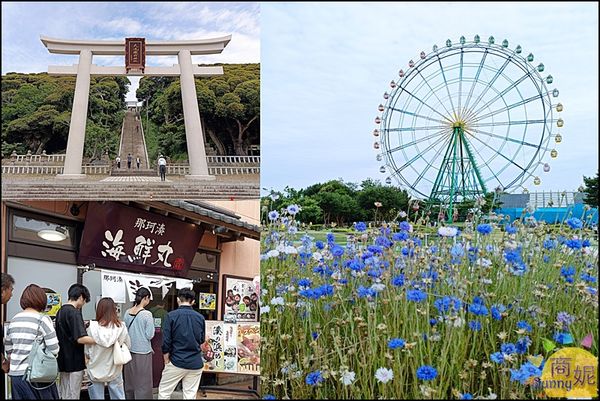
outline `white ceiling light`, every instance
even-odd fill
[[[38,231],[37,235],[43,239],[49,241],[55,242],[62,241],[68,238],[68,232],[66,228],[58,226],[53,229],[46,229]]]

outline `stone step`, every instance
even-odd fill
[[[111,171],[111,176],[157,176],[159,175],[156,170],[148,169],[143,169],[131,168],[133,169],[121,168],[122,169],[113,168]]]

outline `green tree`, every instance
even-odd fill
[[[589,207],[597,208],[600,206],[599,199],[599,189],[598,184],[599,174],[598,171],[596,177],[583,177],[585,187],[583,191],[586,195],[584,199],[585,204],[591,206]]]

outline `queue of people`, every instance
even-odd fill
[[[23,311],[18,313],[11,319],[3,341],[2,368],[10,377],[12,399],[80,399],[84,370],[91,383],[88,387],[89,399],[103,399],[106,386],[111,399],[152,399],[152,349],[150,342],[154,336],[155,319],[151,311],[144,309],[152,300],[152,292],[143,286],[137,290],[133,307],[126,311],[124,319],[120,319],[114,299],[107,297],[101,298],[96,305],[96,319],[85,323],[80,310],[91,298],[89,290],[81,284],[73,284],[68,291],[68,300],[59,310],[54,324],[49,316],[43,314],[47,304],[46,291],[35,284],[29,284],[21,294],[20,305]],[[209,349],[205,337],[205,321],[203,316],[192,308],[195,301],[195,293],[192,289],[180,289],[177,300],[179,308],[160,316],[163,335],[162,351],[165,363],[158,390],[158,399],[169,399],[177,384],[182,381],[183,399],[195,399],[200,382],[204,361],[201,354]],[[26,374],[34,342],[42,338],[46,352],[56,356],[59,374],[59,383],[31,383]],[[14,281],[10,275],[2,272],[2,303],[6,304],[12,296]],[[116,364],[114,357],[115,347],[124,344],[130,350],[131,360],[124,365]]]

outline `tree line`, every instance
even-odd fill
[[[260,138],[260,64],[214,64],[223,66],[224,74],[219,76],[199,77],[195,79],[200,116],[205,136],[204,140],[216,155],[247,155],[251,145],[259,145]],[[148,77],[140,80],[140,85],[136,93],[138,99],[145,100],[142,111],[142,121],[146,125],[146,112],[148,112],[149,126],[145,128],[150,158],[162,153],[169,156],[171,160],[187,159],[187,152],[180,82],[179,78],[163,77]]]
[[[49,154],[64,153],[66,149],[76,78],[75,76],[50,76],[46,73],[35,73],[27,74],[11,72],[3,76],[1,84],[2,100],[2,157],[7,157],[14,151],[18,154],[24,154],[30,151],[34,154],[41,154],[44,150]],[[247,155],[251,145],[258,145],[260,136],[260,64],[227,64],[223,65],[224,75],[209,77],[197,77],[195,81],[199,108],[205,136],[205,143],[219,155]],[[148,99],[148,115],[150,126],[145,129],[149,156],[155,159],[159,152],[169,156],[171,160],[187,160],[187,149],[179,78],[161,77],[147,77],[142,79],[136,95],[140,100]],[[130,81],[125,76],[92,76],[90,86],[84,155],[90,162],[101,158],[106,152],[112,158],[118,153],[121,128],[125,112],[125,99]],[[146,117],[146,103],[141,116]]]

